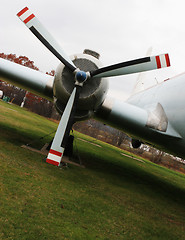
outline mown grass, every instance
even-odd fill
[[[144,160],[144,163],[121,155],[121,150],[76,132],[74,148],[75,161],[81,160],[86,167],[85,169],[71,165],[67,168],[58,168],[45,163],[43,156],[19,147],[23,144],[30,142],[36,147],[40,148],[44,142],[49,142],[54,134],[43,139],[39,139],[48,133],[53,131],[57,128],[56,124],[46,119],[13,105],[0,102],[0,239],[12,239],[16,240],[29,239],[151,239],[184,239],[185,233],[185,176]],[[99,148],[77,138],[82,138],[88,141],[97,143],[103,147]]]

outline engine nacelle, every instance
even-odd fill
[[[108,83],[107,79],[99,78],[89,78],[84,84],[81,92],[75,116],[75,120],[83,120],[90,117],[95,110],[101,105],[105,98],[108,90]],[[61,63],[58,67],[56,71],[54,83],[54,97],[56,108],[61,115],[65,108],[67,102],[74,88],[75,80],[75,76],[65,65]],[[71,58],[77,68],[81,70],[86,72],[98,69],[102,66],[100,61],[95,57],[88,54],[77,54],[71,57]]]
[[[131,143],[133,148],[141,148],[139,147],[143,144],[142,143],[141,141],[136,139],[132,139]]]

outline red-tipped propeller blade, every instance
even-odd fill
[[[169,55],[167,54],[161,54],[161,55],[149,57],[142,58],[125,62],[120,63],[101,68],[90,72],[91,77],[110,77],[115,76],[128,74],[135,73],[157,69],[165,67],[169,67],[170,65]]]
[[[63,64],[73,71],[77,68],[76,67],[71,60],[64,52],[57,42],[54,39],[51,35],[40,22],[30,10],[26,7],[20,11],[17,15],[25,24],[36,37],[53,53]]]
[[[47,162],[54,165],[59,166],[62,158],[69,135],[71,129],[74,122],[74,118],[79,97],[81,89],[81,87],[80,86],[76,86],[73,91],[69,99],[62,116],[57,129],[56,133],[49,152],[46,162]]]

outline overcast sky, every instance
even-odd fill
[[[89,48],[100,53],[103,65],[107,65],[137,58],[144,57],[151,46],[152,48],[152,55],[164,53],[169,53],[172,67],[171,69],[163,70],[157,73],[153,71],[149,78],[156,76],[159,82],[162,77],[166,78],[175,74],[185,71],[184,56],[185,58],[185,13],[184,15],[185,4],[185,0],[54,0],[50,1],[42,0],[0,0],[1,5],[0,24],[0,52],[9,53],[14,53],[17,55],[24,55],[30,58],[41,71],[45,72],[56,68],[59,62],[32,34],[16,16],[19,11],[26,6],[35,14],[60,44],[67,54],[81,53],[85,48]],[[114,94],[117,89],[123,93],[130,91],[134,84],[137,75],[132,76],[125,76],[112,79],[110,84]]]

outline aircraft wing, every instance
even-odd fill
[[[5,81],[34,93],[50,100],[54,99],[53,98],[53,87],[54,77],[43,73],[39,71],[34,70],[16,63],[0,58],[0,80],[1,80]]]

